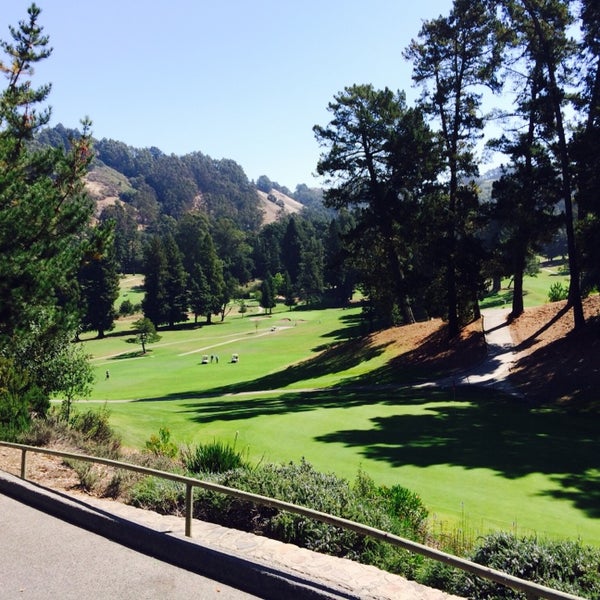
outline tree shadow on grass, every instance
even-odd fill
[[[505,478],[514,479],[538,472],[551,477],[565,489],[543,492],[557,498],[567,499],[591,517],[600,516],[600,475],[597,458],[600,454],[600,428],[596,421],[582,416],[568,415],[558,410],[534,410],[516,401],[498,398],[467,403],[439,403],[427,408],[425,414],[401,414],[371,419],[371,428],[339,430],[316,438],[319,442],[339,444],[359,450],[362,455],[371,460],[383,461],[394,467],[409,465],[424,467],[435,465],[451,465],[470,469],[483,468],[495,471]]]
[[[575,507],[584,512],[593,518],[600,518],[600,470],[597,468],[593,468],[586,471],[563,476],[558,476],[553,479],[565,489],[546,491],[544,495],[557,499],[570,501]]]
[[[239,398],[224,398],[218,395],[217,399],[209,398],[186,404],[184,412],[188,413],[193,421],[204,424],[219,421],[243,420],[272,415],[279,415],[327,409],[350,408],[368,405],[386,404],[417,405],[430,402],[447,400],[449,392],[442,390],[429,390],[416,394],[407,390],[358,390],[352,391],[332,389],[307,392],[293,392],[270,395],[262,394]]]

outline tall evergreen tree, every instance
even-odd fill
[[[82,327],[84,331],[97,330],[99,338],[103,338],[106,331],[110,331],[113,327],[117,314],[114,306],[119,294],[119,276],[114,249],[114,226],[112,222],[97,225],[90,233],[89,245],[78,273],[78,280],[83,308]]]
[[[260,290],[261,292],[261,299],[260,303],[261,307],[265,310],[267,314],[271,314],[273,309],[276,305],[275,301],[275,297],[273,289],[273,283],[272,276],[268,273],[262,282]]]
[[[212,238],[208,232],[201,240],[202,254],[203,259],[202,266],[202,270],[205,275],[209,290],[209,302],[205,315],[209,325],[212,321],[212,314],[216,315],[220,313],[222,306],[225,289],[225,283],[222,263],[217,255],[215,247]]]
[[[300,265],[302,254],[304,240],[297,219],[293,215],[289,218],[284,235],[281,242],[281,261],[284,270],[288,272],[294,284],[297,283],[300,270]]]
[[[573,195],[574,178],[572,160],[570,154],[566,116],[568,109],[569,87],[572,80],[570,68],[576,47],[568,32],[573,22],[570,0],[504,0],[500,3],[504,9],[509,28],[519,33],[523,53],[533,64],[540,67],[546,100],[546,110],[538,112],[539,123],[544,129],[544,136],[560,170],[561,195],[564,205],[564,220],[567,236],[570,277],[568,303],[573,309],[575,330],[585,325],[581,295],[580,260],[575,233],[575,216],[573,208]]]
[[[572,147],[572,155],[574,160],[576,173],[580,245],[583,272],[582,284],[584,293],[594,288],[600,289],[600,202],[600,7],[596,0],[582,0],[581,4],[580,19],[583,36],[580,44],[579,59],[584,77],[580,100],[581,106],[581,123],[577,131]]]
[[[445,268],[447,313],[450,337],[457,335],[461,327],[460,314],[469,312],[467,306],[473,303],[477,290],[468,290],[465,298],[459,296],[459,241],[466,233],[468,226],[459,217],[470,213],[461,204],[461,198],[473,198],[469,191],[461,192],[462,182],[477,173],[477,164],[474,158],[475,143],[481,135],[484,123],[481,111],[481,87],[486,86],[494,90],[499,89],[497,70],[501,56],[498,38],[500,29],[485,0],[454,0],[450,15],[425,22],[417,39],[413,40],[405,53],[406,57],[413,62],[413,79],[423,86],[422,106],[439,123],[439,133],[443,144],[447,181],[447,201],[444,212],[443,239],[440,249],[446,260]]]
[[[164,247],[161,238],[157,235],[153,235],[145,249],[144,256],[144,289],[145,293],[142,303],[142,309],[145,317],[149,319],[156,327],[168,322],[167,303],[167,292],[165,283],[167,276],[167,261]]]
[[[166,312],[166,319],[169,327],[173,327],[177,323],[187,320],[188,301],[187,286],[187,275],[184,269],[181,253],[172,235],[167,235],[163,242],[166,264],[166,273],[164,285],[165,290]]]
[[[46,369],[39,369],[36,349],[48,348],[63,356],[67,356],[78,318],[72,283],[85,247],[83,232],[92,216],[92,202],[84,192],[83,179],[92,157],[89,121],[84,121],[82,135],[70,141],[70,147],[34,147],[31,143],[36,133],[50,120],[50,109],[41,109],[41,104],[47,100],[51,86],[34,87],[28,78],[37,64],[50,56],[49,40],[38,23],[41,10],[33,4],[28,10],[28,18],[10,29],[12,42],[1,41],[0,71],[6,77],[6,86],[0,93],[0,353],[11,359],[17,370],[30,372],[32,382],[47,394],[65,392],[63,384]],[[79,361],[67,359],[61,363],[66,375],[77,373]]]
[[[317,167],[318,172],[331,178],[337,184],[326,190],[325,201],[328,206],[354,210],[357,224],[352,233],[353,240],[348,247],[352,251],[353,263],[359,267],[362,282],[388,319],[393,305],[401,307],[402,319],[406,324],[415,321],[407,277],[414,254],[412,246],[417,234],[414,225],[416,213],[428,187],[438,175],[439,152],[420,110],[407,108],[404,93],[395,93],[388,89],[376,90],[370,85],[356,85],[347,88],[328,106],[334,117],[327,127],[314,127],[315,134],[326,150],[322,155]],[[372,280],[375,286],[371,286],[366,282]]]

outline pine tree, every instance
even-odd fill
[[[76,374],[80,365],[86,358],[68,351],[79,322],[74,281],[85,247],[84,231],[92,217],[93,207],[83,188],[83,178],[92,159],[90,121],[84,120],[82,133],[71,140],[69,148],[33,146],[34,135],[50,120],[50,110],[41,107],[50,93],[50,84],[35,88],[29,78],[36,64],[50,56],[49,39],[38,24],[40,9],[33,4],[28,10],[28,18],[10,29],[12,42],[0,41],[0,48],[6,57],[0,60],[0,70],[6,79],[7,85],[0,93],[0,353],[13,360],[14,367],[23,373],[29,372],[32,382],[46,394],[66,392],[75,389],[84,394],[88,371],[77,389]],[[52,357],[61,357],[62,379],[57,379],[51,368]]]
[[[98,331],[98,338],[103,338],[106,331],[110,331],[114,326],[114,321],[117,315],[114,306],[119,294],[119,276],[114,249],[114,226],[111,221],[100,225],[90,231],[89,246],[84,256],[78,275],[81,299],[81,303],[83,307],[82,324],[83,331],[94,330]]]

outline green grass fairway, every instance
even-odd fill
[[[550,265],[546,263],[541,263],[539,272],[534,276],[524,276],[524,304],[526,308],[543,305],[549,302],[548,294],[552,285],[557,282],[561,283],[568,286],[569,282],[569,276],[565,273],[566,263],[559,262],[555,264]],[[512,282],[507,279],[502,281],[502,288],[499,293],[487,296],[481,301],[481,308],[510,307],[513,293],[512,286]]]
[[[79,408],[108,404],[112,423],[128,447],[139,447],[161,427],[167,426],[178,444],[237,439],[238,448],[243,447],[252,461],[299,461],[303,456],[322,471],[333,471],[351,480],[361,468],[381,484],[401,484],[420,493],[431,512],[435,530],[462,527],[472,537],[497,528],[552,537],[577,538],[600,546],[600,472],[595,458],[600,454],[600,428],[594,420],[548,411],[534,411],[520,403],[482,390],[460,390],[455,399],[450,391],[366,385],[360,389],[360,379],[387,364],[386,348],[355,349],[300,367],[298,362],[361,329],[357,310],[281,311],[267,317],[254,309],[243,317],[234,315],[215,325],[161,332],[162,338],[146,356],[139,356],[140,347],[126,342],[129,335],[117,333],[103,340],[87,340],[86,349],[93,354],[98,377],[91,401],[78,403]],[[219,354],[219,363],[200,364],[202,355]],[[240,354],[240,363],[233,364],[229,361],[233,352]],[[353,386],[339,387],[351,379]]]

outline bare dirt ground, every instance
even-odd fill
[[[510,327],[517,357],[509,378],[514,387],[533,405],[545,404],[566,409],[599,413],[600,407],[600,296],[594,296],[583,301],[587,324],[583,332],[573,332],[572,310],[565,311],[565,302],[554,303],[526,310],[523,315],[511,322]],[[438,371],[461,370],[482,360],[485,355],[485,344],[481,320],[474,322],[463,330],[460,338],[448,343],[444,324],[439,319],[407,326],[393,328],[370,335],[362,347],[384,347],[395,356],[390,363],[390,371],[418,366],[419,371],[434,373]],[[29,479],[52,488],[72,492],[77,490],[79,483],[77,475],[58,458],[29,453],[27,473]],[[0,468],[16,475],[20,473],[20,451],[0,447]],[[76,447],[63,447],[68,451],[77,451]]]

